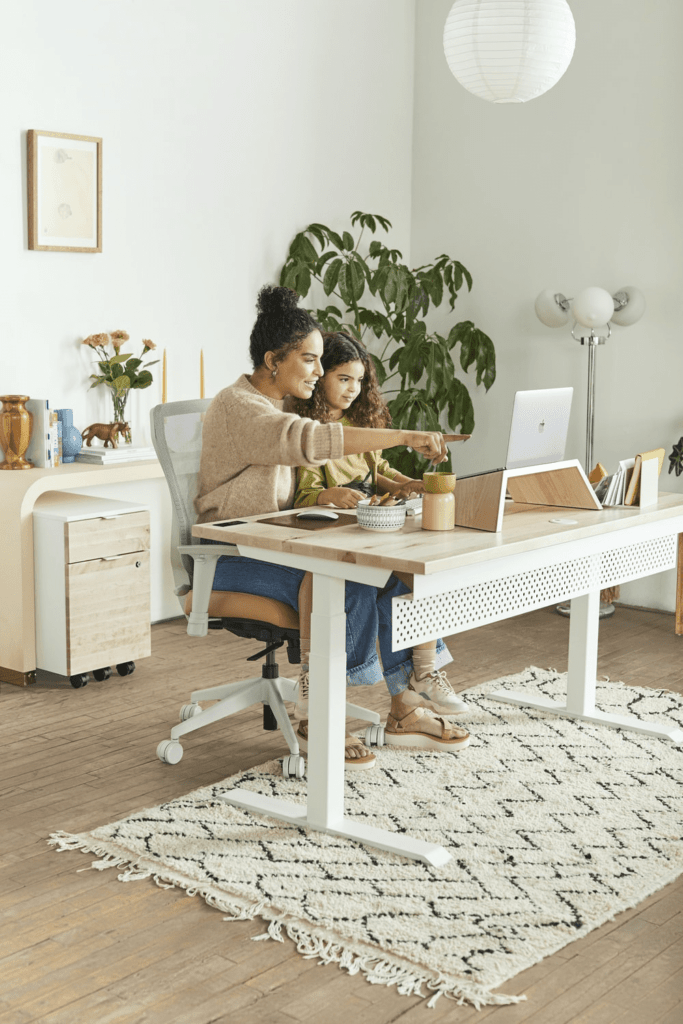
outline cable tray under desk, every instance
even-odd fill
[[[400,597],[393,600],[393,650],[400,650],[420,641],[451,635],[489,623],[528,612],[598,590],[676,567],[677,539],[675,533],[614,547],[610,550],[571,557],[566,560],[524,569],[525,555],[510,559],[510,568],[517,564],[520,569],[503,576],[469,583],[461,587],[422,597]],[[486,575],[487,568],[484,562],[481,575]]]

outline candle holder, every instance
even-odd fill
[[[29,445],[32,428],[32,415],[25,407],[25,403],[29,400],[29,396],[21,395],[0,396],[2,404],[0,411],[0,446],[4,454],[4,459],[0,464],[0,470],[23,470],[35,468],[33,463],[25,459],[24,455]]]
[[[422,529],[436,531],[453,530],[455,525],[455,506],[454,493],[457,476],[453,473],[425,472],[423,476],[425,491],[422,506]]]

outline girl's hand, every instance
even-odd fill
[[[364,495],[359,491],[352,488],[340,487],[332,487],[321,491],[317,499],[317,504],[323,505],[331,503],[338,507],[345,508],[354,508],[358,502]]]
[[[419,495],[423,494],[425,490],[424,483],[422,480],[411,480],[402,484],[398,489],[394,491],[394,496],[397,498],[408,498],[412,495]]]
[[[406,437],[405,444],[410,447],[416,452],[431,461],[435,464],[439,464],[447,459],[449,454],[442,434],[438,432],[408,431],[403,431]]]

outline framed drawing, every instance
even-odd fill
[[[102,252],[102,138],[29,130],[27,135],[28,225],[28,248],[35,250]]]

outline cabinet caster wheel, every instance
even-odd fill
[[[182,759],[183,753],[183,749],[180,743],[176,740],[166,740],[159,743],[156,752],[159,759],[163,762],[169,764],[176,764]]]
[[[201,713],[203,708],[197,703],[192,703],[181,706],[179,718],[181,722],[189,719]]]
[[[112,671],[111,667],[106,667],[101,669],[95,670],[93,672],[93,677],[96,681],[100,682],[104,681],[108,679],[112,676]]]
[[[135,670],[135,664],[132,660],[128,662],[122,663],[117,665],[116,668],[119,675],[124,676],[132,674]]]
[[[366,728],[365,735],[365,744],[369,747],[381,747],[385,745],[385,731],[383,725],[370,725]]]
[[[282,770],[284,778],[289,778],[304,779],[306,767],[304,758],[300,755],[289,755],[282,760]]]
[[[89,677],[87,673],[80,673],[82,674],[77,674],[70,677],[70,683],[73,688],[80,688],[87,685]]]

